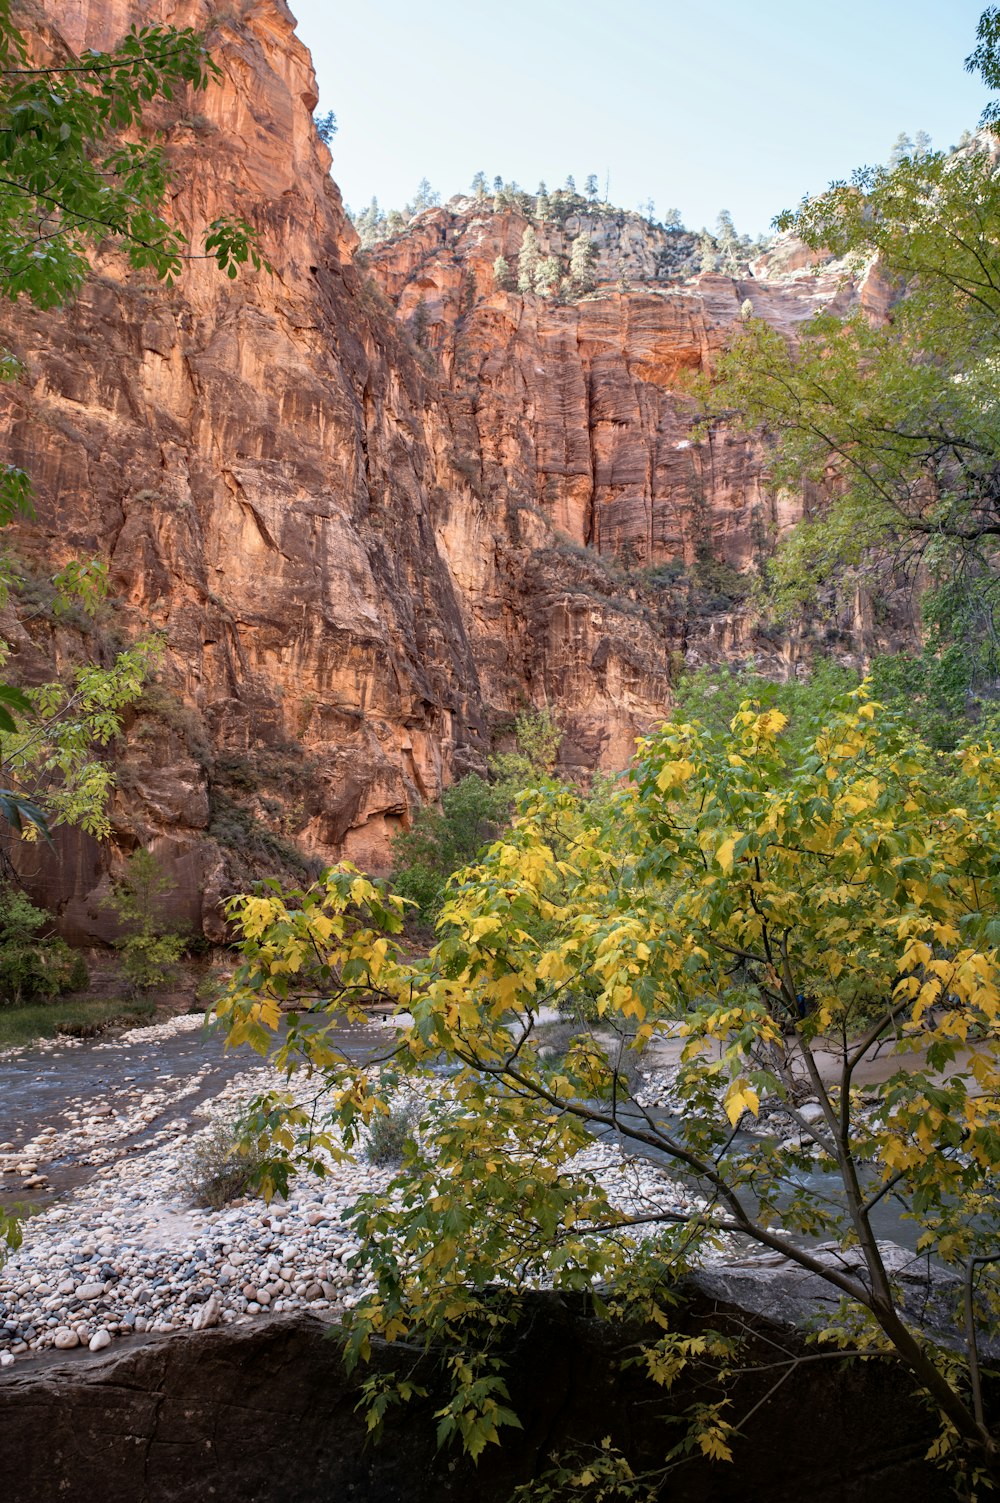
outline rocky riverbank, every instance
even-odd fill
[[[266,1204],[251,1196],[215,1211],[196,1207],[191,1196],[192,1163],[198,1137],[212,1133],[212,1122],[231,1120],[256,1093],[284,1082],[249,1055],[240,1074],[206,1100],[200,1096],[210,1064],[202,1064],[189,1079],[131,1084],[115,1107],[106,1100],[70,1100],[59,1128],[49,1124],[22,1143],[0,1143],[0,1164],[7,1180],[27,1191],[46,1187],[48,1161],[73,1152],[91,1176],[26,1222],[23,1246],[0,1271],[0,1366],[9,1367],[20,1357],[52,1348],[101,1350],[129,1335],[196,1329],[249,1321],[265,1313],[309,1312],[333,1321],[370,1287],[351,1265],[359,1244],[343,1220],[361,1192],[384,1188],[391,1172],[366,1162],[329,1164],[326,1178],[305,1177],[295,1182],[288,1200]],[[636,1213],[692,1207],[694,1196],[655,1164],[625,1157],[617,1144],[602,1141],[579,1157],[579,1167],[597,1172],[615,1202]],[[202,1024],[198,1018],[182,1018],[93,1046],[93,1053],[125,1052],[147,1042],[162,1043]]]

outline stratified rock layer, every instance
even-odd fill
[[[756,444],[721,430],[695,444],[678,380],[718,349],[745,300],[788,331],[837,290],[833,276],[790,273],[774,285],[709,277],[675,285],[669,236],[622,220],[596,226],[602,287],[571,307],[493,289],[491,266],[500,249],[515,258],[525,222],[517,213],[481,214],[474,205],[428,212],[363,266],[311,116],[318,96],[310,62],[283,0],[254,0],[236,12],[215,12],[202,0],[152,0],[141,17],[206,28],[224,81],[151,122],[166,129],[177,188],[171,210],[196,245],[206,222],[235,211],[257,223],[273,272],[230,280],[196,259],[173,290],[141,279],[108,252],[75,305],[55,315],[20,307],[4,316],[2,337],[24,361],[28,379],[3,391],[2,457],[27,468],[37,488],[38,523],[21,530],[16,549],[39,576],[74,554],[107,558],[117,611],[88,638],[43,614],[7,612],[12,674],[29,683],[152,628],[166,640],[162,683],[129,723],[113,817],[118,850],[149,842],[178,878],[178,913],[220,936],[219,897],[285,857],[287,840],[323,860],[347,857],[379,870],[414,806],[484,759],[498,732],[524,704],[554,704],[567,730],[562,757],[568,771],[625,765],[636,733],[667,710],[672,664],[748,650],[745,622],[724,598],[698,613],[644,592],[637,565],[712,556],[742,570],[765,538],[795,518],[802,503],[767,491]],[[34,869],[36,886],[75,938],[107,934],[107,854],[76,835]],[[71,48],[110,46],[139,12],[124,0],[75,0],[47,12]],[[545,246],[564,255],[578,224],[567,223]]]

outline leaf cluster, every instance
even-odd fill
[[[285,1177],[329,1151],[347,1152],[408,1075],[434,1084],[419,1132],[387,1193],[363,1198],[353,1218],[375,1292],[352,1313],[348,1350],[361,1361],[375,1338],[433,1341],[454,1355],[456,1394],[474,1448],[493,1439],[505,1398],[480,1380],[496,1376],[489,1333],[518,1320],[520,1290],[540,1284],[588,1292],[600,1307],[650,1311],[672,1335],[663,1295],[696,1255],[737,1232],[825,1280],[845,1301],[845,1342],[895,1355],[955,1431],[957,1455],[994,1465],[997,1444],[977,1404],[976,1341],[1000,1315],[1000,1218],[994,1188],[1000,1162],[1000,887],[994,853],[1000,758],[990,743],[968,739],[946,755],[915,739],[910,725],[858,689],[802,745],[783,741],[787,718],[775,705],[742,704],[723,733],[688,720],[664,726],[642,744],[630,779],[593,802],[551,783],[523,796],[512,825],[449,889],[431,954],[413,959],[397,945],[403,905],[346,868],[287,900],[273,890],[231,904],[247,963],[220,1007],[232,1040],[269,1048],[286,998],[315,999],[292,1020],[274,1055],[280,1068],[320,1072],[330,1113],[310,1116],[271,1101],[270,1131],[281,1141]],[[888,1197],[916,1224],[922,1247],[961,1279],[975,1269],[971,1298],[954,1302],[954,1351],[940,1350],[907,1314],[872,1227],[872,1210]],[[611,1131],[632,1150],[655,1150],[698,1194],[681,1209],[668,1182],[640,1208],[621,1201],[581,1155],[595,1131]],[[647,1108],[630,1098],[602,1030],[680,1042],[676,1108]],[[332,1035],[373,996],[399,1010],[397,1039],[371,1067],[345,1061]],[[555,1064],[537,1049],[543,1008],[573,1013],[585,985],[597,1020]],[[694,1444],[730,1448],[726,1420],[692,1416]],[[794,1140],[745,1130],[776,1110],[795,1120]],[[667,1382],[692,1355],[667,1343],[649,1369]],[[843,1258],[820,1257],[814,1240],[833,1242]],[[890,1068],[866,1074],[876,1050]],[[807,1091],[820,1113],[798,1112]]]

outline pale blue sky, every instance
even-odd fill
[[[334,177],[355,210],[376,194],[384,207],[401,206],[425,174],[444,199],[467,186],[476,169],[514,179],[531,192],[540,178],[557,187],[572,172],[580,188],[587,173],[610,174],[611,198],[629,208],[651,197],[659,213],[677,206],[690,228],[713,223],[719,208],[729,208],[740,231],[761,232],[775,213],[864,163],[885,159],[898,131],[928,130],[936,146],[948,146],[975,123],[988,93],[962,66],[973,45],[982,0],[728,0],[700,4],[692,0],[491,0],[382,0],[378,3],[290,0],[317,70],[322,110],[334,109],[341,129],[333,141]]]

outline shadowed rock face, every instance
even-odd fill
[[[665,236],[609,221],[597,231],[603,272],[613,263],[631,280],[568,308],[493,290],[491,264],[500,249],[514,256],[525,223],[516,215],[434,210],[364,267],[311,118],[317,95],[311,64],[283,0],[259,0],[222,12],[199,0],[148,0],[141,17],[207,28],[223,82],[152,121],[165,128],[178,191],[171,210],[196,243],[206,222],[235,211],[257,223],[274,272],[230,280],[196,259],[173,290],[142,280],[109,252],[72,308],[44,315],[22,306],[0,318],[0,337],[24,360],[28,378],[0,393],[2,458],[26,467],[37,488],[38,522],[18,530],[17,552],[41,576],[71,555],[107,558],[117,607],[90,636],[24,608],[6,613],[12,676],[30,683],[152,627],[165,637],[163,684],[128,724],[113,815],[117,849],[150,843],[177,879],[176,912],[220,938],[219,897],[265,869],[296,873],[279,842],[288,838],[322,861],[346,857],[377,870],[388,864],[391,837],[417,804],[484,759],[495,733],[523,704],[555,704],[566,727],[566,770],[624,766],[635,735],[668,708],[671,662],[745,654],[752,643],[738,609],[651,601],[622,567],[711,553],[742,570],[765,533],[795,520],[801,501],[768,493],[756,444],[723,431],[695,447],[677,380],[719,346],[745,298],[788,331],[837,290],[832,276],[743,285],[715,276],[682,285],[663,282]],[[107,853],[71,834],[55,859],[40,851],[24,857],[35,888],[74,938],[107,937]],[[74,0],[46,10],[72,48],[110,46],[139,12],[128,0]],[[427,310],[429,351],[417,348],[408,331],[420,301]]]
[[[346,1376],[326,1327],[307,1317],[274,1317],[254,1325],[158,1339],[105,1357],[47,1361],[0,1377],[0,1445],[8,1465],[10,1493],[20,1503],[137,1503],[201,1503],[215,1496],[229,1503],[320,1503],[353,1498],[369,1503],[508,1503],[513,1486],[536,1479],[559,1450],[599,1445],[606,1435],[639,1467],[657,1467],[680,1435],[674,1416],[712,1391],[682,1379],[670,1395],[655,1392],[636,1370],[619,1365],[630,1333],[574,1314],[563,1300],[535,1297],[525,1329],[507,1357],[511,1401],[525,1428],[504,1431],[501,1448],[491,1447],[477,1469],[456,1452],[435,1452],[433,1408],[444,1400],[428,1361],[414,1372],[412,1353],[405,1356],[407,1375],[428,1386],[428,1397],[388,1411],[384,1440],[372,1447],[358,1411],[359,1381]],[[729,1383],[730,1417],[741,1416],[763,1401],[735,1447],[734,1465],[691,1463],[670,1478],[668,1495],[693,1503],[734,1503],[765,1498],[785,1503],[807,1496],[819,1503],[905,1503],[944,1496],[943,1481],[923,1460],[934,1424],[911,1398],[898,1370],[876,1363],[812,1362],[775,1390],[774,1368]],[[792,1339],[786,1328],[750,1317],[749,1360],[771,1364]],[[691,1330],[726,1324],[727,1311],[706,1304],[690,1311]],[[390,1373],[395,1350],[375,1347],[373,1366]]]

